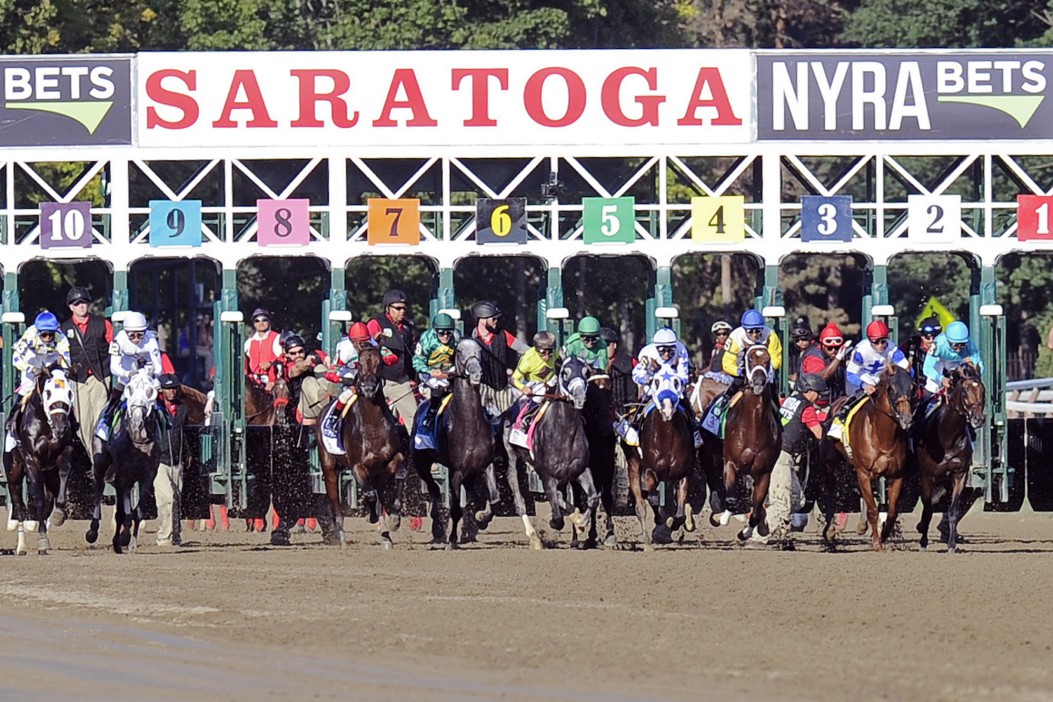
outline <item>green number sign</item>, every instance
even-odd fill
[[[586,244],[621,243],[632,243],[636,240],[635,225],[635,197],[603,198],[594,198],[583,198],[583,239]]]

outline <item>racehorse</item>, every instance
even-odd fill
[[[576,511],[570,515],[574,528],[583,532],[599,504],[599,497],[589,468],[589,446],[586,438],[581,412],[586,402],[588,367],[580,358],[571,357],[563,361],[558,371],[558,394],[548,400],[548,407],[539,409],[534,422],[532,451],[514,445],[509,468],[509,482],[512,487],[517,514],[523,519],[526,534],[535,550],[544,547],[526,512],[525,502],[519,487],[519,466],[525,462],[531,465],[541,479],[551,507],[550,527],[560,531],[565,525],[564,514],[571,513],[559,488],[575,480],[585,493],[587,505],[584,515]]]
[[[382,392],[383,385],[380,371],[382,363],[379,348],[369,346],[360,351],[358,375],[353,382],[358,392],[346,409],[346,415],[342,423],[342,438],[346,453],[343,457],[334,455],[327,450],[321,432],[322,422],[315,425],[319,456],[324,477],[332,522],[323,524],[323,538],[326,543],[339,543],[342,549],[347,547],[343,524],[343,515],[340,491],[340,475],[344,468],[351,469],[367,506],[369,523],[377,525],[381,545],[387,550],[393,547],[389,531],[399,529],[400,520],[402,485],[405,481],[396,477],[398,466],[403,459],[403,446],[396,421]],[[335,399],[325,408],[323,416],[332,409]]]
[[[70,471],[74,434],[70,418],[73,396],[71,384],[63,370],[45,365],[13,428],[18,447],[3,455],[9,489],[10,518],[7,529],[18,531],[17,555],[27,554],[24,531],[38,529],[37,553],[44,556],[51,549],[47,535],[49,515],[52,526],[60,526],[66,519],[66,489]],[[27,510],[23,494],[23,477],[27,477],[33,509]]]
[[[109,482],[116,491],[116,527],[112,544],[115,553],[121,554],[124,546],[135,553],[139,526],[142,520],[139,507],[143,496],[151,492],[160,461],[161,419],[157,401],[160,388],[158,381],[145,369],[140,369],[130,379],[124,391],[126,407],[121,416],[119,424],[109,442],[104,442],[96,436],[94,442],[95,507],[89,528],[85,536],[87,543],[95,543],[98,537],[104,483]],[[139,499],[133,504],[133,489],[138,483]]]
[[[899,498],[908,457],[908,434],[912,420],[912,407],[913,385],[909,372],[891,363],[884,373],[870,398],[860,406],[848,427],[849,451],[842,442],[835,442],[836,450],[855,470],[859,488],[867,507],[867,522],[872,534],[872,549],[881,551],[896,523]],[[884,527],[878,531],[878,510],[871,483],[879,477],[885,477],[888,490],[888,512]],[[828,526],[833,524],[833,512],[825,515]],[[831,414],[836,413],[842,403],[836,403]]]
[[[263,529],[263,522],[270,507],[272,486],[272,464],[280,442],[274,426],[285,428],[288,424],[288,410],[290,406],[291,393],[284,379],[281,366],[277,363],[276,378],[269,390],[252,376],[247,375],[245,382],[245,418],[248,428],[248,451],[246,457],[249,472],[256,478],[250,493],[245,513],[247,531],[255,531],[258,524]]]
[[[585,404],[582,413],[589,450],[589,468],[598,491],[606,514],[604,546],[617,546],[613,520],[615,466],[616,462],[617,435],[613,426],[616,416],[614,405],[611,378],[606,374],[594,373],[589,376]],[[587,549],[597,545],[597,528],[598,510],[592,510],[588,535],[584,545]],[[577,507],[584,507],[585,495],[576,487]],[[575,530],[574,541],[578,537]]]
[[[246,422],[248,426],[273,426],[276,421],[281,424],[287,423],[288,419],[285,411],[290,401],[290,392],[288,386],[279,372],[278,377],[274,382],[269,390],[250,376],[246,376],[245,410]]]
[[[985,423],[985,388],[976,367],[967,362],[951,373],[951,387],[946,394],[946,400],[916,429],[915,450],[920,471],[923,512],[917,528],[921,535],[920,544],[922,549],[927,549],[929,528],[933,510],[932,492],[936,481],[950,481],[952,491],[948,515],[948,550],[954,552],[957,547],[957,523],[959,516],[959,504],[972,461],[973,445],[970,429],[978,431]]]
[[[769,485],[771,472],[780,453],[782,426],[776,414],[777,400],[775,384],[772,380],[771,359],[767,347],[757,344],[747,349],[744,355],[744,377],[746,382],[739,400],[727,410],[726,427],[722,453],[722,480],[714,480],[714,490],[710,500],[713,510],[711,524],[726,524],[731,512],[735,511],[738,502],[736,493],[740,476],[749,476],[752,481],[750,523],[737,535],[742,542],[751,537],[755,528],[761,537],[768,535],[764,504]]]
[[[660,370],[651,378],[649,394],[657,407],[644,419],[640,432],[640,451],[631,450],[627,453],[629,487],[634,498],[636,514],[640,522],[645,543],[670,543],[672,532],[682,527],[692,533],[695,529],[692,506],[688,503],[689,481],[695,467],[694,426],[687,414],[679,407],[683,394],[682,382],[673,372]],[[662,482],[676,485],[676,512],[674,517],[665,518],[656,486]],[[654,514],[654,529],[650,533],[647,528],[646,517],[648,501]]]
[[[459,545],[458,524],[462,517],[461,486],[470,478],[482,476],[490,497],[484,509],[476,512],[474,516],[478,527],[485,530],[494,516],[494,507],[500,500],[493,461],[495,441],[493,429],[484,412],[478,388],[482,379],[482,349],[478,342],[470,337],[458,341],[454,358],[454,372],[450,374],[451,395],[446,407],[436,418],[435,435],[438,449],[413,449],[413,463],[420,478],[426,485],[430,496],[433,543],[438,544],[445,542],[451,550]],[[433,463],[441,463],[449,468],[449,486],[448,501],[450,527],[447,541],[442,519],[441,490],[431,471]],[[415,419],[412,446],[417,446]],[[417,413],[426,411],[423,404]]]

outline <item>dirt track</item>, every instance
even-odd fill
[[[863,539],[853,537],[839,554],[822,553],[813,534],[800,535],[798,552],[743,550],[733,544],[734,527],[704,528],[704,549],[693,540],[651,553],[618,551],[572,552],[566,549],[530,552],[517,519],[498,519],[480,542],[455,553],[428,550],[425,532],[399,531],[394,552],[381,552],[363,520],[347,520],[355,544],[346,552],[322,546],[317,534],[296,535],[290,548],[271,548],[261,534],[184,531],[187,547],[164,551],[152,545],[152,522],[138,555],[116,556],[103,547],[83,544],[84,522],[71,522],[52,533],[52,556],[0,557],[0,619],[0,699],[100,699],[603,700],[713,699],[747,694],[756,700],[877,699],[957,700],[997,698],[1001,701],[1053,699],[1053,616],[1048,615],[1053,578],[1053,520],[1043,515],[972,513],[961,527],[970,540],[959,556],[948,557],[940,545],[920,554],[914,539],[891,553],[872,554]],[[618,527],[635,540],[636,524],[626,519]],[[11,549],[15,535],[4,533],[0,546]],[[908,514],[903,523],[908,534],[916,520]]]

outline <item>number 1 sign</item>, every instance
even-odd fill
[[[202,216],[200,200],[171,201],[165,200],[151,200],[149,218],[150,231],[149,242],[151,247],[185,246],[200,247],[202,238]]]
[[[1017,237],[1019,241],[1038,240],[1053,240],[1053,232],[1051,232],[1051,209],[1053,209],[1053,196],[1025,195],[1019,195],[1017,199],[1018,203],[1017,224]]]
[[[74,247],[79,248],[90,248],[93,240],[91,223],[90,202],[70,202],[66,203],[44,202],[40,206],[40,244],[43,249]]]

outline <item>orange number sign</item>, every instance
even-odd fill
[[[420,199],[368,199],[368,225],[367,240],[369,245],[397,244],[408,245],[418,245],[420,241]]]

